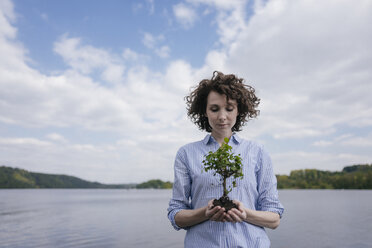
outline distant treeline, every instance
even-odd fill
[[[136,188],[141,189],[149,188],[160,189],[170,189],[174,186],[173,185],[171,182],[167,181],[168,182],[163,182],[162,180],[156,179],[154,180],[150,180],[146,182],[139,184],[136,185]]]
[[[171,188],[172,184],[169,182],[163,182],[160,180],[151,180],[145,183],[139,184],[104,184],[96,182],[90,182],[76,177],[65,175],[59,175],[39,173],[29,172],[23,169],[0,166],[0,189],[3,188],[91,188],[114,189],[122,189],[145,188]]]
[[[336,172],[324,171],[313,169],[296,170],[291,172],[289,176],[285,175],[277,175],[278,187],[280,189],[372,189],[372,164],[365,164],[361,165],[356,165],[344,167],[341,172]]]
[[[345,166],[341,172],[336,172],[324,171],[313,169],[296,170],[291,172],[290,175],[276,175],[279,189],[372,189],[372,164],[366,164],[362,165]],[[173,185],[170,181],[165,182],[158,179],[150,180],[146,182],[138,184],[104,184],[96,182],[90,182],[76,177],[65,175],[58,175],[29,172],[22,169],[0,166],[0,189],[3,188],[91,188],[114,189],[144,189],[148,188],[161,189],[171,189]]]

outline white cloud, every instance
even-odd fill
[[[235,40],[240,33],[246,26],[246,12],[248,0],[233,0],[229,1],[219,0],[187,0],[187,2],[194,6],[205,5],[216,10],[217,12],[216,22],[218,27],[217,32],[219,35],[221,44],[227,47],[231,45]],[[207,9],[205,13],[210,12]]]
[[[50,145],[50,142],[43,141],[33,138],[1,138],[0,136],[0,144],[5,145],[17,145],[15,146],[30,145],[39,147],[42,146],[46,146]]]
[[[317,141],[313,143],[314,146],[323,147],[325,147],[330,146],[334,144],[332,141],[320,140],[321,141]]]
[[[237,71],[244,78],[252,82],[258,91],[258,95],[262,98],[261,116],[256,126],[261,133],[270,133],[277,137],[290,136],[294,135],[300,138],[313,135],[317,136],[333,132],[336,125],[342,124],[351,126],[357,124],[368,126],[372,120],[372,100],[364,93],[372,90],[370,68],[372,64],[372,55],[369,51],[369,45],[372,41],[372,34],[367,25],[372,21],[371,8],[371,3],[366,2],[356,5],[351,1],[326,2],[322,4],[311,4],[305,1],[290,2],[286,1],[270,1],[253,16],[232,45],[225,63],[227,71]]]
[[[326,134],[324,131],[312,129],[313,128],[299,127],[294,126],[290,131],[274,134],[273,137],[277,139],[294,138],[302,138],[309,137],[320,136]]]
[[[159,57],[164,58],[168,58],[170,53],[170,48],[167,46],[162,46],[162,47],[155,49],[155,52]]]
[[[219,12],[218,23],[219,28],[218,32],[221,38],[220,39],[222,43],[226,45],[235,41],[236,38],[245,27],[245,10],[244,5],[237,7],[230,11],[226,12]]]
[[[2,38],[15,38],[16,32],[17,32],[16,28],[11,25],[11,22],[13,22],[16,20],[16,16],[14,12],[14,7],[12,2],[8,0],[5,0],[0,2],[0,9],[2,10],[0,16],[0,33]]]
[[[362,137],[355,136],[350,134],[342,135],[330,140],[323,140],[317,141],[313,143],[314,146],[325,147],[332,146],[353,148],[359,148],[357,149],[364,148],[372,148],[372,132],[367,135]]]
[[[146,0],[146,6],[142,3],[136,3],[132,4],[132,11],[136,14],[142,10],[142,9],[146,8],[148,10],[148,14],[151,15],[153,15],[155,12],[155,5],[153,0]]]
[[[123,65],[112,64],[112,65],[106,67],[102,73],[101,78],[106,81],[109,82],[118,83],[122,82],[125,70]]]
[[[143,38],[144,39],[142,41],[144,45],[148,48],[153,48],[155,46],[156,40],[156,39],[152,34],[145,32]]]
[[[174,15],[179,22],[186,28],[191,28],[196,20],[197,19],[197,15],[194,9],[189,6],[182,3],[180,3],[178,4],[173,6],[173,11]]]
[[[144,45],[148,48],[152,49],[153,48],[160,42],[164,40],[164,36],[162,35],[155,36],[150,33],[146,32],[144,32],[143,39],[142,41]]]
[[[144,37],[143,35],[142,43],[148,48],[152,50],[161,58],[168,58],[170,53],[170,49],[169,46],[163,45],[161,45],[165,39],[166,38],[162,35],[155,36],[147,32],[144,32]]]
[[[368,138],[364,137],[356,137],[352,139],[346,140],[341,143],[341,145],[347,146],[360,147],[371,147],[372,149],[372,145],[371,134]]]
[[[122,55],[124,59],[129,60],[135,61],[138,60],[139,56],[137,53],[129,48],[128,48],[124,49],[124,50]]]
[[[362,147],[370,148],[368,147],[372,148],[372,133],[370,133],[365,136],[361,137],[349,135],[347,135],[337,138],[337,144],[342,146],[351,147],[364,148]]]
[[[245,4],[249,1],[245,0],[228,0],[230,1],[222,0],[187,0],[188,3],[197,4],[203,4],[211,6],[213,6],[218,9],[224,10],[228,10],[236,8]]]
[[[215,70],[227,73],[225,69],[226,69],[226,61],[227,57],[225,52],[218,51],[214,50],[211,50],[207,55],[205,61],[205,70],[208,71],[208,77],[210,77],[211,71],[215,71]]]
[[[47,135],[46,138],[51,140],[57,142],[67,143],[69,141],[61,135],[57,133],[51,133]]]
[[[65,127],[78,126],[90,129],[101,130],[111,129],[116,130],[133,125],[141,119],[129,103],[125,102],[122,96],[109,89],[103,87],[95,83],[88,77],[72,71],[66,71],[63,75],[55,76],[45,76],[31,70],[22,71],[21,69],[8,70],[0,75],[0,82],[2,89],[0,92],[1,99],[0,106],[2,110],[2,115],[8,122],[23,126],[45,127],[50,126]],[[132,116],[129,120],[123,117],[122,112]]]
[[[315,152],[293,151],[287,151],[289,152],[273,153],[272,158],[274,166],[274,170],[275,174],[289,174],[293,170],[297,170],[306,168],[311,169],[325,170],[332,171],[340,171],[346,166],[356,164],[363,164],[367,161],[372,161],[372,155],[361,155],[350,153],[337,153]]]
[[[119,83],[122,79],[125,68],[123,61],[121,61],[120,57],[111,54],[105,50],[96,48],[89,45],[82,45],[81,38],[70,38],[65,34],[54,44],[54,48],[55,52],[62,56],[65,62],[69,65],[75,70],[81,73],[85,74],[89,74],[99,69],[103,71],[101,76],[103,80],[113,83]]]
[[[148,60],[149,62],[149,57],[146,55],[137,53],[137,52],[129,48],[125,48],[123,51],[122,56],[126,62],[138,63],[139,64],[145,64]]]
[[[181,94],[181,93],[185,94],[190,91],[189,90],[195,83],[196,79],[193,76],[193,70],[190,64],[189,64],[185,61],[180,60],[176,61],[173,61],[167,68],[164,78],[165,79],[164,83],[168,86],[170,90],[175,90]],[[181,78],[180,75],[184,75]]]
[[[143,61],[148,62],[148,57],[127,47],[119,56],[104,48],[98,48],[84,42],[78,37],[61,36],[55,43],[55,52],[63,58],[69,68],[51,77],[29,67],[26,49],[16,40],[17,30],[14,25],[15,16],[11,2],[0,1],[0,121],[18,128],[47,128],[47,133],[42,137],[0,137],[0,163],[43,172],[73,174],[87,179],[105,182],[138,182],[153,178],[172,179],[172,165],[177,148],[188,142],[204,137],[186,117],[184,97],[191,87],[204,78],[210,78],[214,69],[226,73],[235,73],[257,89],[257,93],[262,99],[260,119],[248,123],[240,136],[260,139],[268,143],[264,136],[276,138],[285,145],[287,140],[294,142],[309,136],[314,149],[325,149],[335,145],[334,153],[316,152],[309,150],[291,150],[272,154],[276,173],[289,173],[291,169],[310,168],[338,170],[346,165],[371,161],[371,155],[359,151],[371,147],[370,136],[349,134],[334,138],[327,138],[340,132],[340,126],[347,126],[368,128],[372,125],[371,78],[372,55],[370,49],[372,41],[372,32],[368,24],[372,22],[371,2],[354,3],[349,1],[323,2],[314,5],[301,1],[270,1],[265,4],[256,4],[255,15],[247,22],[245,1],[194,1],[186,2],[193,7],[204,4],[217,10],[216,23],[222,46],[219,50],[210,50],[205,58],[205,63],[199,68],[193,68],[188,61],[171,59],[163,73],[151,70]],[[170,48],[166,45],[164,36],[144,33],[143,44],[160,57],[170,57]],[[78,129],[86,135],[113,135],[107,141],[83,142],[74,137],[65,137],[52,130],[55,126],[63,130]]]

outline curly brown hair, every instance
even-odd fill
[[[256,118],[259,114],[259,110],[257,108],[261,100],[255,95],[255,89],[252,87],[243,83],[243,79],[238,77],[233,74],[224,75],[222,72],[214,71],[211,79],[205,79],[201,81],[189,95],[185,97],[187,108],[187,113],[192,122],[197,125],[200,129],[209,132],[213,131],[206,116],[207,98],[210,92],[214,91],[220,94],[226,95],[227,101],[231,99],[237,101],[238,107],[238,114],[235,125],[233,126],[232,131],[240,131],[242,126],[251,118]]]

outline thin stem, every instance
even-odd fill
[[[224,194],[223,192],[223,197],[227,197],[228,191],[227,193],[226,184],[226,177],[223,177],[223,188],[224,192],[223,190]]]

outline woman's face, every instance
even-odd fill
[[[208,119],[209,124],[212,128],[212,135],[216,137],[230,137],[232,133],[232,127],[235,125],[238,114],[238,108],[236,100],[231,99],[227,102],[227,97],[214,91],[211,91],[208,96],[207,99],[206,115]]]

